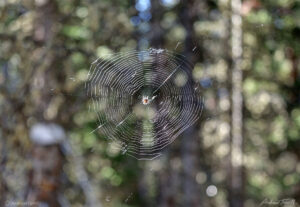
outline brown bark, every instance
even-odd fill
[[[29,174],[29,188],[26,200],[31,203],[47,203],[51,207],[56,207],[60,206],[58,199],[60,184],[61,184],[60,180],[60,176],[62,172],[63,160],[63,156],[59,148],[59,144],[53,144],[55,145],[43,146],[35,145],[33,149],[32,155],[32,159],[33,167]]]

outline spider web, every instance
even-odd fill
[[[142,52],[135,51],[114,54],[107,58],[101,58],[92,63],[86,84],[87,94],[92,100],[91,108],[97,113],[98,121],[98,126],[93,132],[98,130],[105,135],[108,139],[117,143],[121,150],[138,159],[152,159],[160,155],[163,148],[171,143],[185,130],[197,121],[201,114],[203,106],[203,101],[200,92],[200,85],[194,83],[192,77],[192,66],[187,62],[183,56],[160,49],[150,49]]]

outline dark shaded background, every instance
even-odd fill
[[[193,0],[163,0],[159,1],[141,0],[134,1],[120,0],[73,0],[0,0],[0,7],[0,202],[0,206],[105,206],[109,207],[142,206],[172,207],[217,206],[248,207],[278,205],[295,206],[294,201],[300,203],[300,79],[299,72],[300,2],[296,0]],[[150,47],[167,49],[182,54],[194,64],[193,75],[195,81],[199,81],[204,89],[205,108],[199,123],[190,128],[169,147],[160,158],[150,161],[139,161],[124,154],[110,143],[99,133],[89,133],[98,126],[95,114],[87,109],[89,101],[85,95],[84,85],[90,64],[98,57],[103,57],[109,53],[148,49]],[[44,124],[37,136],[29,132],[40,123]],[[41,141],[47,134],[50,142]]]

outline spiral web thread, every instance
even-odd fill
[[[125,53],[112,54],[109,58],[99,59],[92,63],[86,84],[87,94],[92,100],[91,108],[97,113],[98,121],[98,126],[94,131],[98,130],[105,135],[108,139],[117,143],[121,150],[138,159],[152,159],[160,155],[163,148],[171,143],[186,129],[196,122],[199,118],[201,114],[203,106],[203,102],[200,92],[200,86],[194,83],[192,77],[192,66],[186,61],[184,57],[161,49],[150,49],[145,51],[133,51]]]

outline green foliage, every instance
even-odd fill
[[[62,31],[63,34],[72,39],[79,40],[83,40],[91,38],[91,33],[87,28],[79,26],[73,26],[65,25]]]

